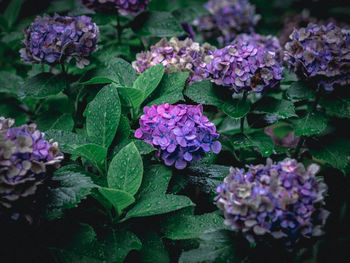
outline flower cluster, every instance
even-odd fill
[[[240,33],[250,33],[254,31],[254,27],[261,17],[255,13],[255,7],[250,4],[248,0],[211,0],[205,5],[210,14],[199,18],[194,21],[194,25],[202,32],[205,38],[218,37],[232,40],[234,36]]]
[[[206,70],[209,74],[209,78],[218,85],[227,86],[231,88],[234,92],[251,91],[260,92],[267,88],[271,88],[277,85],[282,78],[282,64],[274,48],[268,49],[262,44],[256,41],[249,41],[247,42],[243,39],[236,41],[222,49],[215,50],[212,55],[212,61],[206,65]]]
[[[331,23],[326,26],[322,25],[311,24],[304,28],[298,30],[294,30],[290,37],[292,40],[285,45],[285,54],[284,59],[292,71],[296,73],[301,80],[311,80],[317,83],[318,86],[328,90],[333,90],[335,86],[341,86],[350,84],[350,30],[346,30],[338,27]]]
[[[206,76],[203,68],[205,61],[209,60],[211,51],[214,48],[208,44],[201,45],[196,42],[193,42],[189,37],[182,41],[174,37],[169,40],[165,39],[160,40],[156,45],[150,47],[150,51],[143,52],[136,55],[136,60],[132,64],[134,68],[138,73],[142,73],[147,69],[155,65],[160,64],[164,65],[167,73],[182,71],[189,71],[190,75],[188,80],[190,83],[203,80]]]
[[[329,212],[322,208],[327,190],[327,187],[321,178],[314,176],[320,168],[315,164],[310,165],[307,169],[300,163],[293,159],[288,158],[274,165],[269,158],[266,165],[262,165],[250,166],[246,173],[243,169],[231,168],[229,176],[225,178],[224,183],[217,188],[218,195],[216,198],[217,205],[224,213],[225,219],[225,223],[230,226],[235,230],[242,231],[246,238],[251,242],[261,241],[264,236],[270,236],[276,239],[282,239],[288,248],[299,241],[302,237],[309,238],[313,236],[318,236],[322,234],[322,230]]]
[[[14,123],[13,119],[6,119],[0,116],[0,216],[5,215],[9,215],[11,219],[16,220],[23,214],[17,210],[19,205],[27,198],[34,195],[39,185],[52,175],[52,172],[59,167],[59,164],[63,158],[63,154],[58,149],[57,143],[49,142],[44,138],[44,134],[37,130],[34,124],[17,127],[11,127]]]
[[[97,51],[97,43],[99,35],[99,30],[95,23],[92,23],[91,18],[84,16],[79,16],[75,17],[69,16],[60,16],[56,14],[52,16],[46,15],[42,17],[38,16],[32,24],[25,30],[25,39],[22,41],[25,47],[20,50],[21,56],[24,61],[32,63],[45,63],[50,65],[61,64],[70,61],[73,57],[77,62],[77,66],[81,68],[90,63],[86,58],[90,56],[92,52]]]
[[[203,115],[203,110],[202,105],[176,105],[162,104],[144,108],[144,113],[139,120],[140,128],[136,130],[135,137],[141,139],[157,148],[159,156],[162,158],[167,166],[171,166],[174,164],[177,169],[184,169],[191,161],[198,161],[205,156],[205,153],[213,152],[217,154],[221,151],[221,143],[217,140],[220,134],[217,134],[215,125],[209,121],[207,117]]]
[[[87,8],[95,10],[95,11],[99,11],[111,13],[118,12],[124,15],[131,14],[135,15],[139,12],[144,10],[147,8],[148,2],[151,0],[81,0],[81,1]]]

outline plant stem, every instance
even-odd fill
[[[293,158],[296,159],[298,159],[299,153],[301,148],[305,141],[305,137],[303,136],[301,136],[298,143],[296,148],[294,154]]]
[[[243,135],[244,131],[244,126],[245,116],[241,118],[240,125],[240,130]],[[248,93],[247,92],[246,90],[243,95],[242,101],[245,102],[247,98]]]

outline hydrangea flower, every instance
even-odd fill
[[[314,82],[319,86],[327,90],[332,90],[337,86],[341,86],[350,84],[350,30],[346,30],[338,27],[331,23],[326,26],[322,25],[310,24],[306,28],[302,28],[298,30],[294,30],[290,37],[291,41],[285,45],[285,52],[284,59],[292,71],[296,73],[299,79],[304,80],[310,80]]]
[[[71,16],[60,16],[56,14],[52,16],[46,15],[42,17],[38,16],[32,24],[25,30],[25,38],[22,42],[25,47],[20,50],[21,57],[24,61],[32,63],[45,63],[51,65],[61,64],[70,61],[73,57],[77,62],[77,66],[81,68],[89,64],[88,57],[97,50],[97,43],[99,35],[99,30],[95,23],[92,22],[90,17],[82,16],[73,17]]]
[[[218,85],[230,87],[234,92],[251,91],[260,92],[267,88],[272,88],[279,84],[279,83],[282,78],[282,65],[278,55],[273,48],[267,49],[266,44],[262,44],[255,40],[247,41],[243,38],[236,41],[222,49],[218,49],[213,52],[211,62],[206,64],[206,72],[208,73],[211,80]]]
[[[131,14],[136,15],[137,13],[146,9],[148,4],[150,0],[81,0],[81,1],[87,8],[92,9],[96,11],[108,12],[109,13],[118,12],[124,15]]]
[[[209,121],[207,117],[203,115],[203,110],[202,105],[170,105],[166,103],[161,105],[154,105],[150,107],[145,107],[144,112],[139,121],[140,126],[135,133],[136,138],[141,139],[157,148],[159,157],[164,161],[167,166],[175,165],[176,169],[184,169],[189,162],[198,161],[204,157],[206,153],[213,152],[217,154],[221,151],[221,145],[218,140],[219,136],[216,132],[216,128],[214,124]]]
[[[243,169],[231,168],[229,176],[225,178],[224,183],[217,188],[218,195],[216,199],[217,206],[224,212],[225,220],[225,224],[230,226],[235,230],[241,231],[250,242],[256,242],[264,240],[269,236],[277,239],[281,239],[289,249],[302,238],[308,238],[321,235],[324,224],[329,213],[323,207],[325,203],[324,199],[327,192],[327,187],[322,178],[315,176],[319,169],[318,165],[312,164],[306,169],[302,164],[293,159],[288,158],[274,165],[269,158],[266,165],[249,166],[247,172]]]
[[[63,158],[63,154],[59,151],[57,143],[45,139],[43,134],[37,129],[35,124],[27,125],[23,125],[19,127],[12,127],[14,120],[0,117],[0,217],[4,216],[8,216],[13,220],[17,220],[20,216],[24,216],[29,220],[29,215],[23,215],[19,207],[26,199],[34,196],[39,185],[52,175],[53,171],[58,168]],[[34,203],[26,204],[31,207]]]
[[[261,17],[255,13],[255,6],[251,5],[248,0],[210,0],[205,6],[210,13],[209,15],[206,15],[195,20],[194,23],[197,27],[203,34],[205,38],[219,37],[224,38],[228,41],[228,39],[233,39],[235,35],[242,33],[251,33],[254,31],[254,27]]]
[[[142,73],[147,69],[155,65],[160,64],[164,65],[167,73],[183,71],[189,71],[190,75],[188,80],[190,83],[203,80],[206,76],[203,68],[205,61],[209,60],[211,51],[214,48],[208,44],[203,44],[202,46],[198,43],[192,41],[189,37],[182,41],[175,37],[168,40],[164,38],[155,45],[151,46],[150,51],[142,52],[136,55],[136,61],[132,62],[133,67],[138,73]]]

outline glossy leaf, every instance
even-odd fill
[[[52,139],[56,142],[58,142],[60,150],[66,153],[68,153],[72,154],[75,152],[74,148],[84,145],[89,143],[89,140],[75,133],[67,131],[59,130],[49,130],[45,132],[45,138],[49,140]]]
[[[309,87],[307,83],[300,81],[296,81],[298,82],[293,82],[288,89],[286,94],[291,100],[296,101],[300,101],[309,99],[314,97],[316,92],[310,87]]]
[[[252,147],[256,147],[262,155],[263,157],[267,157],[271,155],[273,153],[274,145],[274,144],[270,136],[261,131],[257,131],[246,135],[241,134],[237,134],[231,137],[231,142],[235,150],[243,149],[245,148]]]
[[[84,158],[88,160],[101,172],[104,170],[104,164],[106,159],[107,153],[107,149],[99,145],[90,143],[91,144],[86,144],[81,146],[75,147],[74,148],[74,152],[75,154]]]
[[[265,113],[275,115],[283,119],[288,118],[295,116],[296,116],[294,105],[291,101],[285,100],[280,100],[269,97],[265,97],[257,102],[254,106],[254,112],[257,113]]]
[[[194,83],[185,90],[184,94],[192,100],[198,103],[207,105],[211,105],[219,107],[220,107],[225,103],[220,99],[219,99],[217,94],[212,83],[208,80],[202,80],[204,81]]]
[[[236,118],[241,118],[245,116],[245,115],[249,113],[250,107],[249,103],[246,101],[236,99],[228,102],[225,102],[222,106],[221,104],[221,108],[225,114],[231,117]]]
[[[135,200],[133,196],[126,192],[125,191],[108,188],[104,188],[102,187],[98,189],[101,194],[114,206],[118,213],[120,215],[122,211],[123,210],[130,205],[135,202]]]
[[[308,112],[304,117],[297,119],[292,120],[293,127],[295,131],[295,136],[304,135],[308,136],[320,133],[321,132],[327,127],[328,121],[327,117],[322,114],[323,113],[317,112]]]

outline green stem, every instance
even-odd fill
[[[244,126],[245,116],[241,118],[240,125],[240,130],[243,135],[244,131]],[[247,98],[248,94],[246,90],[243,95],[242,101],[245,102]]]
[[[301,136],[298,143],[296,148],[294,154],[293,158],[296,159],[298,159],[300,150],[305,141],[305,137],[303,136]]]

